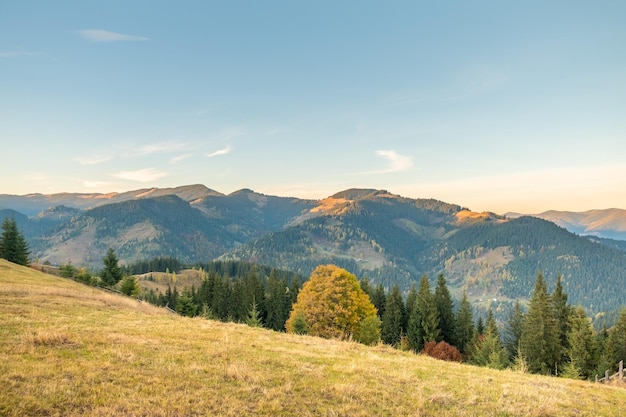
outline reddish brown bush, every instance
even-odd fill
[[[462,356],[457,348],[449,344],[444,341],[437,343],[433,341],[426,343],[421,353],[432,357],[438,359],[447,361],[462,362]]]

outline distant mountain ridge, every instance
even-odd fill
[[[161,256],[172,256],[185,263],[204,262],[216,259],[243,260],[289,270],[307,276],[319,264],[334,263],[389,289],[397,283],[404,292],[424,274],[434,278],[442,272],[456,297],[465,289],[474,302],[505,316],[515,299],[528,297],[538,272],[542,271],[550,283],[561,273],[572,304],[580,304],[593,313],[618,308],[625,296],[622,285],[626,278],[626,251],[619,241],[576,235],[552,222],[535,217],[502,216],[487,212],[475,213],[461,206],[432,199],[412,199],[373,189],[349,189],[320,200],[270,196],[243,189],[226,195],[200,185],[162,189],[143,189],[120,194],[70,194],[14,196],[0,195],[0,220],[7,216],[14,217],[28,239],[34,258],[56,264],[70,262],[77,266],[101,267],[101,261],[108,247],[113,247],[123,264]],[[26,207],[32,214],[21,214],[18,207]],[[53,204],[35,213],[34,208]]]
[[[224,195],[203,185],[196,184],[171,188],[148,188],[119,193],[115,192],[109,193],[78,193],[32,194],[20,195],[0,194],[0,209],[12,209],[29,216],[33,216],[47,209],[57,206],[64,206],[86,210],[107,204],[116,203],[141,198],[148,198],[169,195],[175,195],[186,201],[191,202],[209,196],[222,196]]]
[[[548,220],[568,230],[573,233],[586,236],[593,236],[626,241],[626,210],[615,208],[600,210],[592,210],[581,212],[559,211],[553,210],[547,211],[537,214],[532,214],[531,216]],[[506,216],[513,218],[522,216],[522,214],[516,213],[507,213]]]

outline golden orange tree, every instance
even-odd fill
[[[297,300],[286,323],[287,332],[301,333],[304,326],[308,334],[321,337],[346,339],[351,338],[363,343],[370,344],[376,343],[380,337],[380,321],[377,316],[377,312],[369,297],[362,289],[356,277],[347,271],[334,265],[323,265],[316,268],[309,279],[298,294]]]

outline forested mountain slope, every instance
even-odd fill
[[[461,206],[430,199],[411,199],[372,189],[349,189],[319,201],[261,195],[245,188],[227,196],[200,185],[161,190],[153,189],[135,191],[107,198],[124,200],[84,210],[75,207],[53,206],[32,217],[10,210],[0,211],[0,216],[13,216],[28,239],[33,259],[59,264],[71,261],[76,266],[101,267],[101,261],[108,247],[112,247],[123,264],[158,257],[174,257],[183,263],[206,262],[215,259],[233,259],[259,263],[291,270],[307,277],[317,265],[333,263],[388,289],[397,283],[405,293],[424,273],[434,280],[440,272],[445,275],[455,296],[465,289],[473,300],[505,314],[514,298],[527,297],[538,272],[542,270],[551,285],[561,273],[572,304],[580,304],[591,312],[610,310],[620,306],[625,295],[620,285],[626,278],[626,254],[616,242],[594,237],[577,236],[550,222],[532,217],[510,218],[489,213],[475,213]]]

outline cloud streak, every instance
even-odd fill
[[[166,176],[168,174],[165,172],[159,171],[154,168],[145,168],[141,169],[132,171],[122,171],[112,175],[115,177],[120,179],[133,181],[140,182],[149,182],[158,180]]]
[[[94,42],[109,42],[132,41],[146,41],[150,39],[148,37],[129,35],[121,33],[104,30],[96,29],[83,29],[76,32],[84,39]]]
[[[98,155],[82,156],[74,158],[74,160],[78,162],[81,165],[96,165],[107,161],[112,159],[112,155],[106,155],[102,154],[104,155]]]
[[[33,56],[37,54],[33,52],[23,51],[0,51],[0,58],[11,58],[23,56]]]
[[[175,152],[182,151],[192,149],[188,144],[182,143],[163,142],[161,143],[155,143],[141,147],[136,151],[141,155],[147,155],[156,153]]]
[[[231,146],[227,146],[227,147],[208,154],[206,155],[211,158],[216,156],[225,155],[231,152]]]
[[[390,164],[388,168],[383,170],[375,171],[377,173],[390,173],[404,171],[412,167],[413,165],[412,157],[398,154],[395,150],[379,150],[375,152],[379,156],[389,161]]]

